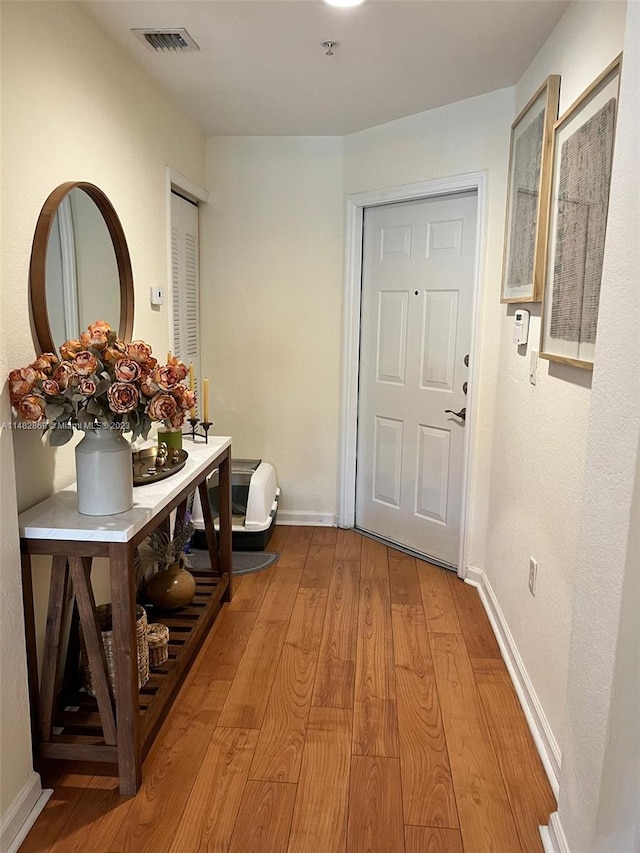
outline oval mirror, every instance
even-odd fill
[[[66,340],[78,338],[88,325],[98,320],[106,320],[123,340],[130,340],[133,326],[133,280],[129,251],[119,218],[105,194],[97,186],[84,182],[68,182],[58,187],[47,199],[41,211],[35,231],[30,264],[30,290],[33,318],[39,345],[43,352],[56,352]]]

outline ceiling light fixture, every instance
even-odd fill
[[[333,48],[339,46],[339,42],[331,40],[322,41],[321,45],[326,49],[326,56],[334,56]]]
[[[323,0],[328,5],[337,8],[353,8],[361,5],[367,0]]]

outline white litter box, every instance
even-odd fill
[[[273,466],[258,459],[232,459],[231,468],[232,513],[232,546],[234,551],[265,549],[273,532],[280,495]],[[206,548],[206,542],[204,520],[198,491],[196,494],[193,508],[192,519],[195,529],[194,544],[196,548]],[[215,529],[219,529],[218,515],[219,505],[219,487],[218,472],[216,469],[208,479],[208,489]]]

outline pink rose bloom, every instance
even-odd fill
[[[83,377],[79,380],[77,388],[78,392],[86,396],[93,396],[96,391],[96,384],[93,379],[87,377]]]
[[[188,373],[188,370],[185,364],[175,356],[173,356],[168,360],[167,366],[173,368],[176,374],[179,378],[181,380],[185,379]]]
[[[112,384],[107,393],[110,408],[114,413],[123,414],[132,411],[137,408],[140,400],[139,394],[137,388],[133,385],[129,383],[116,382]]]
[[[158,385],[147,375],[140,383],[140,390],[144,396],[149,397],[153,397],[159,390]]]
[[[122,382],[133,382],[139,378],[141,373],[139,364],[135,361],[129,358],[122,358],[115,363],[115,374],[118,380]]]
[[[60,388],[57,382],[53,379],[44,379],[41,384],[42,390],[45,395],[52,396],[57,396],[60,392]]]
[[[143,341],[140,340],[131,342],[127,346],[127,354],[129,358],[141,364],[145,364],[150,359],[152,350],[150,346]]]
[[[180,405],[183,410],[188,410],[196,406],[196,392],[185,388],[184,392],[180,401]]]
[[[63,361],[58,365],[53,374],[53,378],[62,390],[66,389],[71,381],[77,376],[70,362],[68,361]]]
[[[177,411],[178,407],[174,397],[168,394],[158,393],[152,399],[149,404],[147,412],[150,418],[157,421],[170,419]]]
[[[63,359],[72,361],[77,353],[84,349],[82,342],[76,339],[72,339],[64,343],[60,346],[60,353]]]
[[[30,367],[16,369],[10,372],[9,377],[9,389],[11,403],[15,408],[22,398],[31,392],[35,385],[38,379],[37,372]]]
[[[81,376],[89,376],[97,371],[98,363],[96,357],[91,353],[87,351],[81,351],[76,354],[72,362],[73,369],[75,373]]]
[[[20,400],[18,407],[18,413],[22,420],[29,422],[40,422],[46,419],[45,412],[46,401],[43,397],[33,394],[28,394]]]
[[[153,373],[153,379],[162,391],[173,391],[184,377],[180,375],[181,371],[177,370],[173,365],[167,365],[162,367],[158,367]]]
[[[169,422],[172,428],[179,428],[183,425],[185,417],[185,410],[179,409],[174,415],[169,418]]]

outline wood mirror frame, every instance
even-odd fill
[[[53,223],[60,203],[74,189],[79,189],[85,192],[93,201],[101,213],[111,238],[116,260],[119,277],[120,311],[118,337],[126,341],[130,341],[133,327],[134,303],[133,277],[130,256],[124,232],[118,216],[107,196],[96,186],[87,182],[66,182],[57,187],[46,200],[40,213],[34,235],[30,265],[29,282],[31,306],[36,333],[41,352],[58,352],[52,335],[47,304],[46,285],[46,269],[48,244]]]

